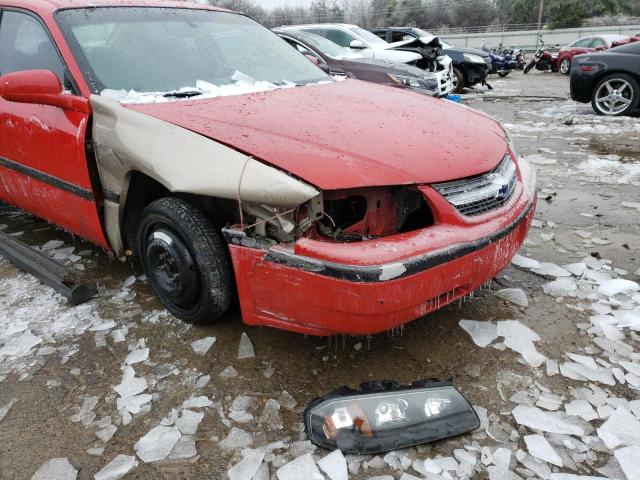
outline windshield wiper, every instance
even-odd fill
[[[170,98],[188,98],[198,96],[203,94],[203,92],[198,90],[186,90],[184,91],[176,91],[168,92],[163,94],[163,97]]]

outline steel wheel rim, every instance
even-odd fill
[[[595,99],[596,106],[600,112],[606,115],[617,115],[625,111],[634,99],[634,93],[631,84],[626,80],[619,78],[613,78],[603,83],[596,92]]]
[[[569,70],[569,61],[566,59],[561,62],[560,69],[563,74],[566,74]]]

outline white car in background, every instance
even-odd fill
[[[289,30],[306,31],[323,37],[342,47],[347,48],[364,58],[372,58],[386,61],[416,65],[424,58],[419,53],[395,49],[408,45],[411,41],[388,43],[373,33],[356,25],[348,24],[306,24],[280,27],[281,31]],[[454,90],[453,78],[452,61],[447,55],[441,55],[436,60],[434,68],[430,69],[437,76],[439,88],[439,94],[443,97]],[[417,39],[413,41],[426,43],[424,39]],[[436,37],[432,37],[429,41]]]

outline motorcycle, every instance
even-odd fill
[[[524,74],[527,74],[534,66],[537,70],[546,71],[558,72],[559,70],[557,63],[557,53],[553,54],[550,49],[545,49],[545,43],[540,36],[539,41],[540,45],[534,55],[524,69]]]
[[[491,63],[491,68],[488,74],[497,74],[501,77],[505,77],[516,67],[516,63],[509,54],[505,55],[501,55],[502,43],[497,49],[490,50],[483,44],[482,49],[488,52],[490,57]]]
[[[520,48],[513,47],[509,49],[509,48],[503,50],[503,55],[508,55],[515,60],[515,69],[523,70],[526,64],[526,58],[524,50]]]

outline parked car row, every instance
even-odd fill
[[[517,155],[502,125],[485,114],[438,99],[350,78],[339,81],[315,66],[300,53],[313,52],[327,63],[327,69],[351,68],[352,58],[318,44],[309,31],[280,29],[286,41],[245,15],[194,3],[157,0],[112,0],[102,7],[89,0],[0,0],[0,200],[17,206],[90,241],[119,257],[137,257],[155,293],[174,316],[188,322],[212,323],[226,311],[233,297],[238,299],[244,322],[315,335],[370,334],[396,328],[473,292],[507,266],[525,239],[536,207],[535,171]],[[325,40],[342,31],[341,48],[369,52],[372,60],[399,54],[417,69],[415,52],[389,50],[381,38],[356,28],[323,29]]]

